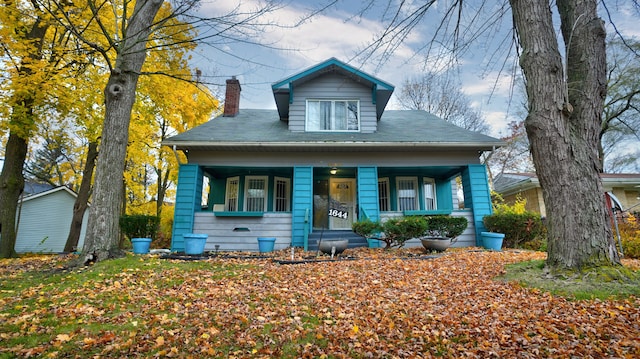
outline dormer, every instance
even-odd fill
[[[394,86],[365,73],[334,58],[332,58],[304,71],[273,84],[272,88],[280,120],[287,122],[289,130],[293,132],[350,132],[369,133],[376,132],[377,125],[394,90]]]

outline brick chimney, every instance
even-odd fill
[[[226,80],[226,89],[224,106],[223,117],[232,117],[236,116],[239,112],[239,105],[241,88],[239,80],[238,81],[234,75],[232,78]]]

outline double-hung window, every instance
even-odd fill
[[[306,131],[359,131],[360,127],[360,109],[358,100],[307,100],[306,123]]]
[[[231,212],[239,210],[238,206],[239,188],[239,177],[231,177],[227,179],[226,187],[225,206],[225,211],[231,211]]]
[[[290,211],[290,178],[274,177],[274,206],[273,208],[275,212],[286,212]]]
[[[423,178],[424,202],[425,210],[437,210],[435,182],[433,178]]]
[[[390,205],[389,178],[378,178],[378,189],[379,211],[391,211]]]
[[[418,186],[416,177],[397,177],[396,181],[398,202],[398,211],[419,210],[418,197]]]
[[[245,176],[245,203],[244,207],[245,211],[254,212],[252,211],[263,212],[267,210],[267,176]]]

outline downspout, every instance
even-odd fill
[[[177,152],[176,145],[173,145],[172,148],[172,150],[176,158],[176,160],[179,165],[182,164],[180,160],[180,158]]]

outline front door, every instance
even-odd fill
[[[331,178],[329,182],[329,206],[328,210],[329,222],[329,229],[338,230],[351,230],[351,225],[356,218],[355,179],[351,178]]]

